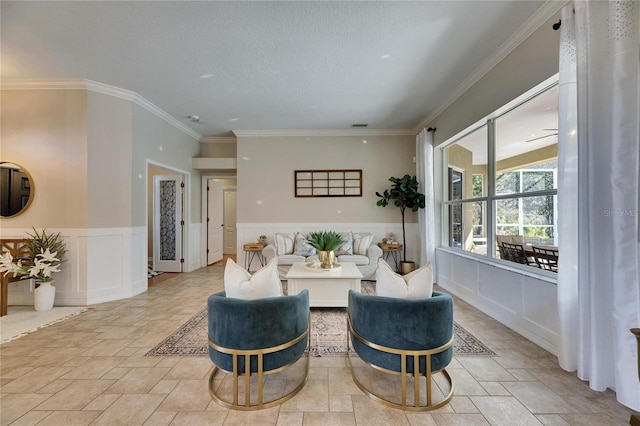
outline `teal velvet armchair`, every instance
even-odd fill
[[[270,401],[265,401],[263,388],[265,376],[282,371],[297,362],[303,355],[309,343],[309,298],[307,289],[296,295],[249,300],[229,298],[222,292],[209,296],[208,303],[209,356],[215,366],[210,376],[209,383],[210,394],[215,401],[224,407],[241,410],[253,410],[271,407],[286,401],[302,389],[308,377],[309,359],[307,355],[304,376],[299,384],[291,391]],[[215,378],[220,369],[232,375],[233,385],[232,400],[224,400],[215,387]],[[257,395],[251,396],[251,379],[252,375],[256,378]],[[239,394],[244,394],[244,401],[240,401]],[[240,383],[241,376],[245,380]]]
[[[418,299],[405,299],[363,295],[353,291],[349,291],[347,345],[352,344],[355,351],[364,362],[378,371],[400,376],[401,394],[399,401],[393,400],[376,393],[365,386],[356,373],[349,357],[348,359],[354,382],[362,391],[375,400],[389,406],[412,411],[425,411],[435,409],[447,404],[453,395],[453,382],[446,369],[453,357],[454,324],[453,317],[453,301],[450,295],[434,291],[432,298]],[[433,393],[432,374],[442,373],[448,385],[448,389],[442,389],[444,397],[437,402],[433,401]],[[408,401],[407,394],[408,382],[413,388],[413,401]],[[420,393],[421,381],[425,384],[426,397],[421,399]]]

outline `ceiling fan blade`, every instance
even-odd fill
[[[546,135],[534,138],[527,140],[523,141],[526,143],[542,139],[558,135],[558,133],[554,133],[552,134]]]

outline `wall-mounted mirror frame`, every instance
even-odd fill
[[[3,218],[10,218],[15,217],[25,212],[31,204],[34,198],[35,192],[34,180],[30,174],[25,168],[18,164],[13,162],[6,162],[2,161],[0,164],[0,216]]]

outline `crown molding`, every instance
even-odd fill
[[[547,1],[525,22],[506,40],[500,45],[496,51],[460,84],[452,93],[446,101],[441,104],[438,108],[424,117],[413,130],[416,134],[428,125],[459,98],[516,48],[521,44],[546,22],[562,9],[570,1],[564,0],[562,1]]]
[[[314,137],[333,137],[356,136],[416,136],[412,129],[359,129],[336,129],[334,130],[234,130],[233,133],[238,137]]]
[[[201,144],[202,143],[229,144],[233,144],[237,143],[237,138],[235,137],[221,137],[209,136],[205,136],[200,139]]]
[[[1,90],[86,90],[107,95],[132,102],[160,118],[196,140],[200,140],[202,136],[163,110],[159,108],[135,92],[91,80],[79,79],[57,80],[3,80],[0,84]]]

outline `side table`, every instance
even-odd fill
[[[249,272],[254,259],[259,261],[262,268],[265,264],[265,258],[262,253],[265,246],[263,243],[250,243],[243,245],[243,250],[245,253],[245,269]]]
[[[396,244],[378,243],[379,247],[383,250],[383,259],[388,262],[390,257],[393,259],[395,266],[396,273],[399,269],[399,254],[397,254],[403,250],[403,244]]]

